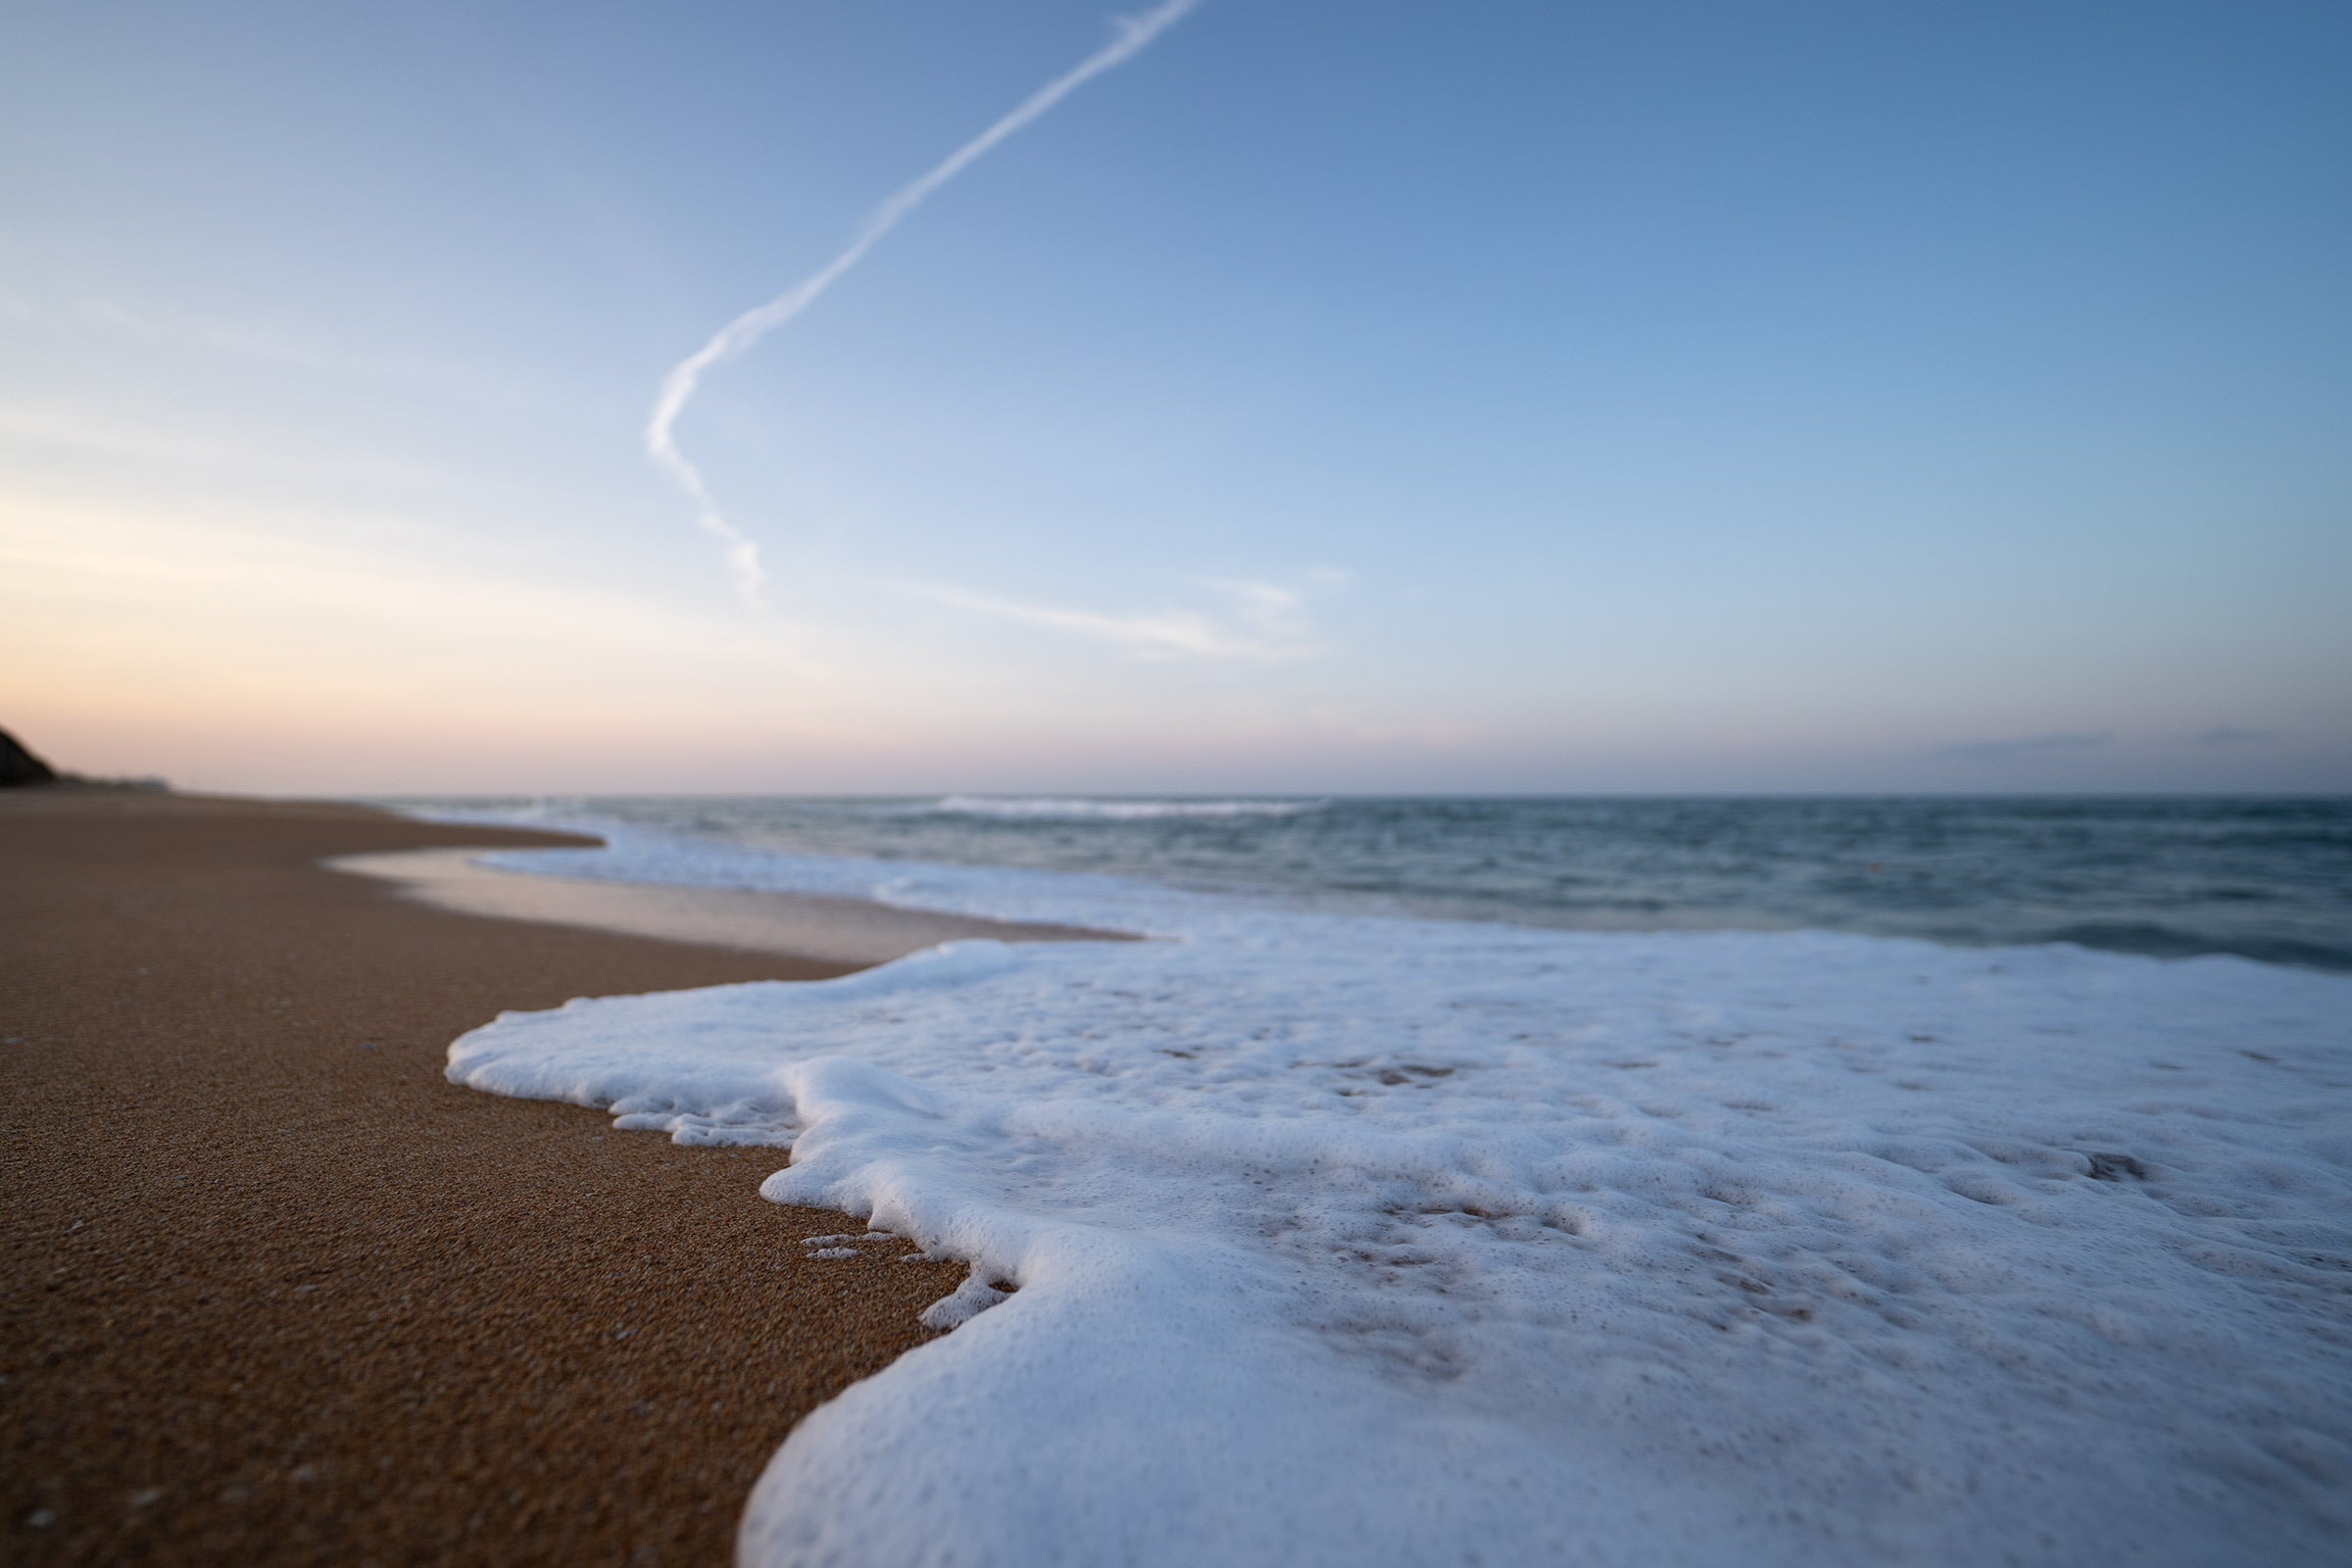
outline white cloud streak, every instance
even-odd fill
[[[1280,661],[1314,657],[1324,651],[1310,642],[1301,592],[1270,583],[1208,579],[1202,585],[1226,596],[1231,606],[1222,615],[1195,609],[1168,609],[1120,614],[1017,602],[947,584],[896,581],[886,585],[900,592],[958,610],[1075,634],[1118,646],[1142,658],[1208,658],[1258,661]]]
[[[662,382],[644,437],[650,457],[672,476],[698,508],[697,524],[720,542],[730,574],[746,603],[759,608],[765,576],[755,542],[721,515],[701,473],[675,444],[675,425],[708,369],[740,354],[807,309],[937,190],[1091,79],[1129,61],[1196,6],[1199,0],[1165,0],[1140,17],[1118,19],[1112,41],[1022,102],[919,178],[891,196],[866,219],[848,246],[821,269],[774,298],[728,322],[700,349],[670,370]]]
[[[111,299],[86,297],[43,304],[0,289],[0,320],[40,331],[98,332],[124,339],[172,348],[188,348],[284,369],[378,381],[491,408],[512,409],[527,399],[525,390],[473,367],[453,364],[445,355],[350,351],[318,334],[284,324],[202,316],[172,309],[133,308]]]

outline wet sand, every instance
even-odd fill
[[[569,842],[557,835],[418,824],[355,807],[36,789],[0,794],[0,1160],[6,1161],[0,1301],[0,1558],[12,1563],[723,1563],[746,1492],[797,1418],[926,1339],[914,1316],[962,1279],[956,1264],[803,1258],[799,1238],[857,1227],[836,1214],[772,1206],[756,1196],[773,1152],[681,1149],[576,1108],[469,1094],[440,1076],[446,1044],[503,1009],[552,1006],[571,997],[842,973],[849,965],[439,910],[314,863],[325,856]]]
[[[768,953],[854,966],[877,964],[944,942],[979,937],[1007,941],[1134,940],[1126,934],[1054,924],[1002,921],[890,906],[858,899],[720,888],[665,887],[527,874],[473,864],[473,850],[422,850],[338,857],[324,862],[338,870],[385,879],[407,897],[458,912],[587,927],[629,935]]]

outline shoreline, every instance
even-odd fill
[[[390,883],[403,898],[460,914],[580,927],[625,935],[859,967],[883,963],[943,943],[979,938],[1010,942],[1131,941],[1133,934],[1053,923],[1013,921],[913,909],[850,897],[603,880],[475,864],[473,850],[427,848],[328,858],[321,863],[331,870]]]
[[[11,888],[0,907],[0,1055],[15,1090],[4,1115],[11,1203],[0,1296],[0,1443],[12,1562],[724,1561],[745,1496],[789,1429],[815,1406],[931,1338],[915,1315],[962,1282],[960,1264],[805,1257],[800,1240],[845,1230],[846,1216],[760,1200],[775,1152],[697,1149],[621,1135],[576,1107],[480,1095],[442,1079],[446,1045],[502,1010],[549,1007],[574,997],[844,974],[859,962],[666,941],[514,916],[454,913],[316,863],[329,856],[591,843],[574,835],[422,822],[355,805],[41,789],[0,795],[0,847]]]

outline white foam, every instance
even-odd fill
[[[791,1146],[765,1195],[851,1213],[974,1274],[927,1319],[954,1330],[809,1416],[775,1456],[743,1519],[745,1562],[1862,1562],[2337,1560],[2352,1530],[2352,980],[2216,957],[2168,962],[2058,948],[1984,952],[1822,934],[1594,934],[1284,913],[1100,879],[769,856],[626,833],[571,869],[896,895],[934,906],[1152,929],[1176,941],[1047,947],[961,943],[840,980],[607,999],[505,1017],[452,1046],[451,1078],[489,1091],[588,1103],[685,1141]]]
[[[1321,801],[1221,800],[1130,800],[1050,797],[989,797],[946,796],[928,808],[942,814],[1081,821],[1195,817],[1211,818],[1299,815],[1322,808]]]

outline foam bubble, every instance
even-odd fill
[[[773,885],[823,876],[981,912],[1130,925],[1179,940],[1093,946],[956,945],[840,980],[606,999],[502,1018],[452,1047],[451,1078],[497,1092],[574,1101],[691,1141],[790,1145],[766,1196],[845,1211],[974,1273],[928,1320],[954,1330],[808,1417],[779,1451],[745,1513],[748,1561],[1630,1561],[2331,1560],[2352,1521],[2352,1359],[2341,1318],[2352,1235],[2352,981],[2217,957],[2171,962],[2058,948],[1982,951],[1822,934],[1568,933],[1282,912],[1096,879],[760,857],[636,837],[572,863]]]
[[[1298,815],[1321,809],[1325,803],[1318,801],[1262,800],[1130,800],[1049,797],[986,797],[947,796],[928,808],[938,813],[1041,820],[1136,820],[1164,818],[1277,817]]]

